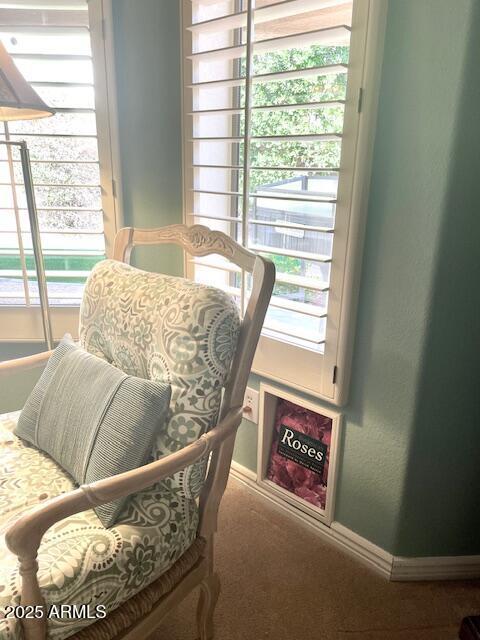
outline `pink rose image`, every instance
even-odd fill
[[[309,489],[305,487],[299,487],[295,490],[295,494],[298,496],[320,508],[324,509],[326,502],[326,489],[323,485],[319,485],[313,489]]]
[[[308,502],[320,508],[325,510],[328,478],[329,456],[332,431],[332,422],[331,418],[326,417],[279,398],[277,406],[269,465],[267,475],[268,479]],[[327,451],[322,475],[280,454],[278,450],[279,433],[282,425],[299,433],[304,434],[327,445]]]

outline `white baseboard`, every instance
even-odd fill
[[[231,472],[233,476],[237,479],[242,480],[247,480],[251,482],[256,484],[256,480],[257,476],[256,472],[244,466],[233,460],[232,459],[231,466]]]
[[[256,480],[256,473],[234,461],[231,466],[231,473],[232,477],[244,484],[247,488],[270,502],[270,504],[308,528],[324,539],[329,541],[337,547],[383,576],[392,581],[447,580],[480,578],[480,556],[428,557],[418,557],[406,558],[395,556],[348,529],[338,522],[333,521],[330,527],[320,522],[308,514],[286,502],[263,486],[259,485]]]
[[[456,556],[434,557],[416,557],[410,558],[394,557],[391,572],[391,581],[398,581],[448,580],[463,579],[472,579],[480,577],[480,556]]]
[[[352,531],[338,522],[333,521],[331,525],[331,538],[351,556],[359,560],[364,564],[368,566],[390,579],[393,559],[393,555]]]

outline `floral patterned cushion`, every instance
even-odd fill
[[[166,427],[157,438],[154,455],[157,459],[168,453],[177,451],[196,439],[216,423],[220,406],[222,391],[227,379],[237,342],[240,324],[238,309],[230,296],[217,288],[196,283],[187,279],[142,271],[118,261],[106,260],[96,264],[87,281],[80,311],[80,340],[83,348],[115,365],[127,373],[168,383],[172,388],[170,411]],[[173,486],[179,487],[184,495],[194,497],[200,492],[205,462],[172,477]]]
[[[61,521],[47,531],[39,550],[39,581],[46,604],[104,604],[109,612],[163,574],[195,540],[198,518],[195,502],[182,496],[179,490],[172,487],[168,490],[152,491],[144,496],[142,514],[133,509],[124,515],[122,523],[110,529],[105,529],[92,509]],[[22,639],[20,623],[12,619],[1,619],[5,607],[20,603],[20,583],[16,558],[6,547],[4,536],[6,529],[22,512],[44,500],[75,488],[72,479],[48,456],[14,436],[12,432],[19,414],[0,415],[0,640]],[[69,636],[95,620],[65,620],[50,619],[47,637],[58,640]]]

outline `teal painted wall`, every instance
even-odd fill
[[[451,555],[480,553],[479,522],[480,483],[477,470],[480,457],[480,419],[478,402],[480,287],[475,286],[474,274],[478,272],[480,219],[477,213],[480,200],[479,133],[480,77],[475,66],[480,58],[480,4],[474,0],[390,0],[357,324],[350,399],[345,409],[345,423],[341,445],[336,520],[387,550],[400,555]],[[181,173],[178,6],[173,2],[115,0],[114,7],[123,179],[126,223],[154,227],[181,220]],[[256,464],[256,426],[244,421],[237,438],[234,459],[253,470]],[[142,267],[181,273],[181,256],[141,253],[136,259]],[[12,385],[18,401],[32,380]],[[252,375],[251,384],[256,387],[261,379]]]
[[[450,3],[441,22],[436,21],[437,39],[429,54],[438,66],[437,85],[429,87],[429,95],[441,105],[449,104],[449,94],[455,93],[453,113],[437,123],[439,133],[451,131],[448,151],[441,161],[446,169],[442,202],[436,214],[441,228],[438,235],[434,277],[431,289],[427,334],[423,348],[412,436],[396,545],[400,552],[406,555],[451,554],[478,554],[480,550],[480,404],[478,391],[480,379],[480,288],[477,281],[480,270],[480,119],[480,76],[477,69],[480,58],[480,2],[466,1]],[[432,19],[425,9],[422,16],[425,23]]]
[[[2,377],[0,381],[0,414],[15,411],[21,409],[31,390],[37,382],[42,370],[37,368],[23,373],[6,377]],[[26,356],[44,351],[45,347],[43,343],[0,343],[0,361],[9,360]]]
[[[114,0],[113,7],[118,103],[125,226],[156,227],[182,221],[181,142],[180,24],[179,3],[174,1],[144,0],[134,2],[130,0]],[[155,248],[135,249],[133,258],[136,265],[146,269],[182,274],[183,262],[181,252],[176,248],[165,246],[160,250]]]
[[[391,1],[389,9],[366,238],[351,394],[347,415],[336,519],[384,548],[397,551],[397,533],[404,495],[424,348],[429,319],[431,295],[452,149],[455,142],[454,125],[464,61],[464,41],[468,17],[447,1],[420,1]]]

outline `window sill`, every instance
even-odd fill
[[[256,352],[252,367],[252,372],[265,378],[325,400],[332,403],[337,404],[336,397],[338,390],[333,382],[333,366],[329,366],[324,354],[310,349],[302,348],[298,346],[274,339],[262,333]]]

